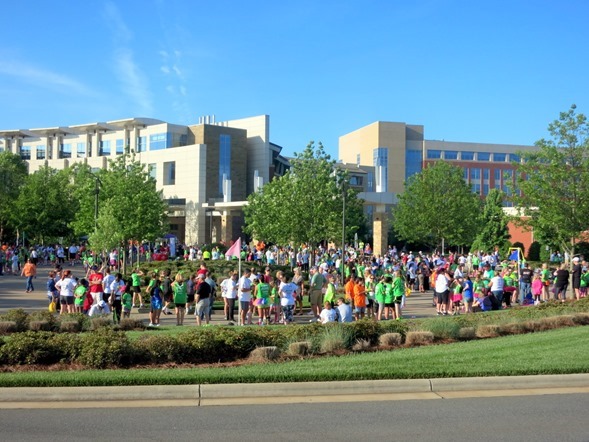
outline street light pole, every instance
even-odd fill
[[[345,181],[342,177],[342,195],[343,199],[342,204],[342,248],[341,271],[341,278],[342,288],[344,285],[344,280],[345,258],[344,260],[345,252],[345,225],[346,203],[346,198]]]

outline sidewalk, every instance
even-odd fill
[[[309,403],[448,399],[474,397],[525,396],[533,395],[589,393],[589,374],[569,374],[564,375],[464,378],[322,382],[250,384],[217,384],[134,386],[120,387],[20,387],[0,389],[0,409],[21,408],[96,408],[119,407],[205,406],[261,404]]]
[[[0,314],[12,309],[21,308],[28,312],[48,309],[48,303],[46,293],[47,274],[53,267],[45,266],[39,266],[37,270],[37,276],[33,281],[35,291],[26,294],[25,287],[25,278],[19,275],[5,274],[0,277]],[[435,316],[435,309],[432,305],[432,291],[423,294],[414,292],[407,298],[406,307],[403,312],[404,318],[421,318]],[[139,319],[148,324],[149,320],[149,308],[132,310],[131,317]],[[222,310],[216,310],[211,317],[211,325],[227,325]],[[167,315],[161,314],[161,326],[175,326],[176,322],[175,315]],[[63,269],[71,269],[76,277],[86,277],[81,265],[72,267],[66,264]],[[304,316],[295,316],[295,323],[303,324],[308,323],[311,318],[306,309]],[[185,326],[197,326],[193,315],[189,315],[185,320]],[[235,317],[237,318],[237,311]]]

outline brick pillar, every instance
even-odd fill
[[[389,231],[388,219],[385,205],[381,206],[376,206],[373,217],[373,254],[382,256],[387,253],[388,247],[388,229]]]

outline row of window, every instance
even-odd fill
[[[187,144],[187,134],[160,133],[149,136],[149,147],[146,136],[137,137],[136,152],[144,152],[148,150],[160,150],[179,146],[183,146]],[[92,149],[91,142],[87,146],[85,142],[79,142],[74,145],[71,143],[61,143],[59,147],[58,158],[72,158],[72,147],[75,147],[76,158],[83,158],[89,156]],[[21,158],[27,160],[31,160],[31,152],[36,151],[36,159],[46,159],[46,145],[22,145],[20,152]],[[111,147],[111,140],[101,140],[99,146],[98,156],[110,156],[112,152]],[[130,147],[130,139],[127,139],[126,145],[124,139],[116,139],[115,143],[116,155],[125,154],[125,145]]]
[[[513,153],[496,153],[484,152],[462,151],[445,150],[427,149],[426,159],[440,159],[447,160],[470,161],[499,162],[520,162],[520,156]]]

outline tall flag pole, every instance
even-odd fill
[[[225,255],[227,257],[235,256],[238,257],[238,284],[241,279],[242,275],[241,266],[241,238],[238,238],[233,244],[227,251]],[[239,293],[237,298],[238,306],[238,316],[239,320],[238,322],[241,326],[241,303],[239,297]],[[239,292],[239,287],[238,290]]]

